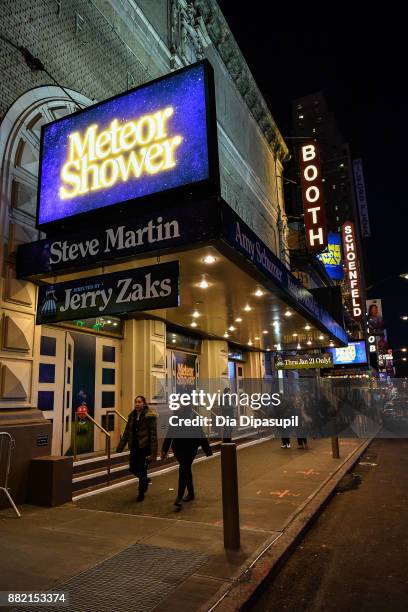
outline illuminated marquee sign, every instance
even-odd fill
[[[346,279],[347,279],[350,291],[352,303],[352,315],[355,320],[361,320],[363,315],[362,304],[362,294],[360,272],[357,255],[357,248],[354,224],[351,222],[345,222],[342,227],[343,248],[344,252],[346,271]]]
[[[300,161],[301,183],[302,198],[304,209],[304,218],[306,233],[306,242],[308,250],[321,251],[327,246],[327,231],[321,172],[320,157],[317,145],[314,141],[310,141],[301,146],[300,151]]]
[[[328,244],[325,250],[316,256],[323,264],[329,277],[335,280],[340,280],[344,277],[342,256],[341,247],[341,239],[339,234],[332,232],[328,232]]]
[[[193,185],[215,189],[218,184],[218,169],[212,71],[208,63],[204,61],[161,78],[44,126],[41,137],[41,154],[37,220],[38,226],[51,226],[81,214],[124,203],[134,211],[136,200]]]
[[[179,303],[179,264],[177,260],[156,265],[137,268],[128,270],[59,283],[43,285],[39,287],[36,324],[42,324],[104,316],[110,314],[124,314],[130,312],[160,308],[178,307]]]

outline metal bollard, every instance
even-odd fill
[[[237,462],[236,447],[235,443],[223,443],[221,446],[221,461],[222,483],[223,524],[224,536],[224,548],[229,549],[240,549],[240,531],[239,508]]]
[[[339,440],[337,436],[331,438],[332,448],[332,457],[335,458],[340,458],[339,445]]]

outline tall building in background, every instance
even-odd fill
[[[339,274],[334,278],[330,275],[332,284],[340,286],[344,310],[345,322],[350,338],[361,339],[365,337],[365,288],[363,236],[369,237],[369,225],[363,180],[362,169],[358,174],[359,192],[356,193],[353,165],[349,146],[343,136],[322,92],[317,92],[292,101],[292,130],[290,142],[292,160],[286,175],[285,196],[291,229],[289,246],[298,243],[291,253],[292,267],[300,269],[306,260],[310,266],[315,254],[308,251],[304,235],[303,210],[300,173],[301,163],[300,155],[302,144],[314,140],[320,154],[322,181],[327,230],[329,237],[329,250],[317,256],[322,263],[339,264],[338,256],[348,257],[344,247],[345,225],[354,227],[353,235],[356,264],[351,263],[351,280],[346,258],[345,275]],[[365,221],[363,233],[361,225],[361,214]],[[358,205],[364,208],[359,216]],[[351,249],[353,245],[346,247]]]

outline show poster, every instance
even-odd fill
[[[368,329],[370,334],[382,336],[385,332],[384,327],[384,323],[382,309],[382,304],[381,299],[369,299],[371,300],[366,300],[367,318]]]
[[[189,392],[195,389],[197,381],[196,371],[197,355],[192,354],[179,351],[174,351],[176,372],[176,392],[178,393]]]

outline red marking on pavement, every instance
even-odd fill
[[[293,493],[288,489],[281,491],[274,491],[270,492],[271,495],[275,495],[279,497],[280,498],[282,498],[286,496],[294,496],[296,497],[300,495],[301,494],[297,494]]]
[[[320,473],[312,469],[308,469],[310,470],[297,471],[296,473],[301,474],[303,474],[307,476],[313,475],[317,475]]]

